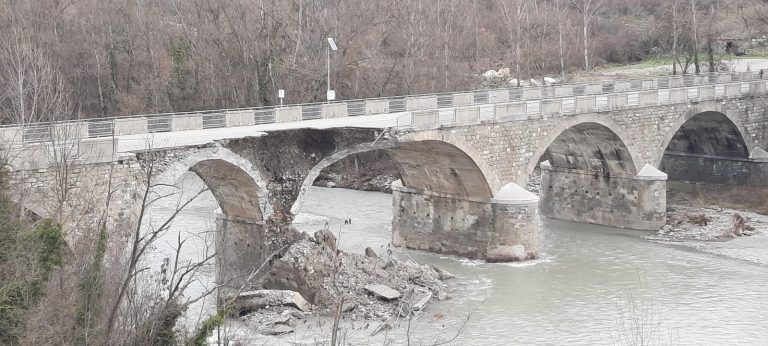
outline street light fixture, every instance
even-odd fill
[[[330,50],[337,51],[338,49],[334,40],[334,39],[329,37],[327,38],[328,46],[326,46],[327,66],[327,101],[331,101],[335,100],[335,91],[331,89],[330,78]]]

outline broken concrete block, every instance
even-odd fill
[[[438,278],[441,280],[446,280],[448,279],[455,278],[455,275],[445,270],[434,265],[432,265],[432,269],[438,274]]]
[[[380,299],[389,300],[397,299],[401,297],[401,294],[397,291],[387,286],[379,284],[371,284],[364,287],[364,289]]]
[[[270,306],[289,306],[294,307],[302,311],[309,311],[311,306],[298,292],[286,290],[258,290],[240,293],[235,299],[234,304],[235,311],[239,314],[260,309]]]
[[[407,316],[413,312],[417,312],[422,310],[427,304],[432,297],[431,291],[422,289],[413,289],[406,294],[401,300],[400,309],[400,313],[403,317]]]

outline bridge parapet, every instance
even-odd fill
[[[497,103],[438,109],[423,110],[410,112],[398,118],[398,127],[404,128],[425,129],[453,126],[469,125],[494,120],[518,121],[536,119],[543,119],[568,115],[638,108],[645,107],[736,98],[766,93],[768,89],[768,76],[762,76],[749,72],[743,73],[667,77],[635,81],[618,81],[572,86],[558,86],[541,89],[546,91],[541,97],[533,98],[517,90],[510,90],[510,96],[506,101],[497,99]]]
[[[0,126],[0,138],[7,147],[51,141],[50,127],[65,124],[81,129],[73,139],[98,138],[113,136],[210,129],[323,119],[407,112],[402,126],[423,126],[483,120],[499,117],[531,117],[584,112],[706,99],[725,96],[729,97],[765,91],[765,76],[755,72],[722,73],[595,82],[534,87],[516,87],[435,94],[402,96],[292,105],[280,107],[258,107],[140,115],[58,122]],[[462,107],[473,107],[481,110],[472,115],[470,110],[461,111]],[[418,122],[423,117],[431,117],[428,123]]]

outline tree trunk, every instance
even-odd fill
[[[698,30],[696,16],[696,0],[691,0],[692,25],[693,39],[693,55],[695,71],[696,75],[700,73],[700,66],[698,54],[699,53],[698,34]]]

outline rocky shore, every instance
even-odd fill
[[[746,211],[723,208],[715,206],[698,207],[682,204],[677,204],[667,207],[667,224],[655,234],[648,236],[648,239],[670,241],[684,241],[688,240],[711,241],[726,241],[737,237],[757,235],[768,228],[768,216]]]

